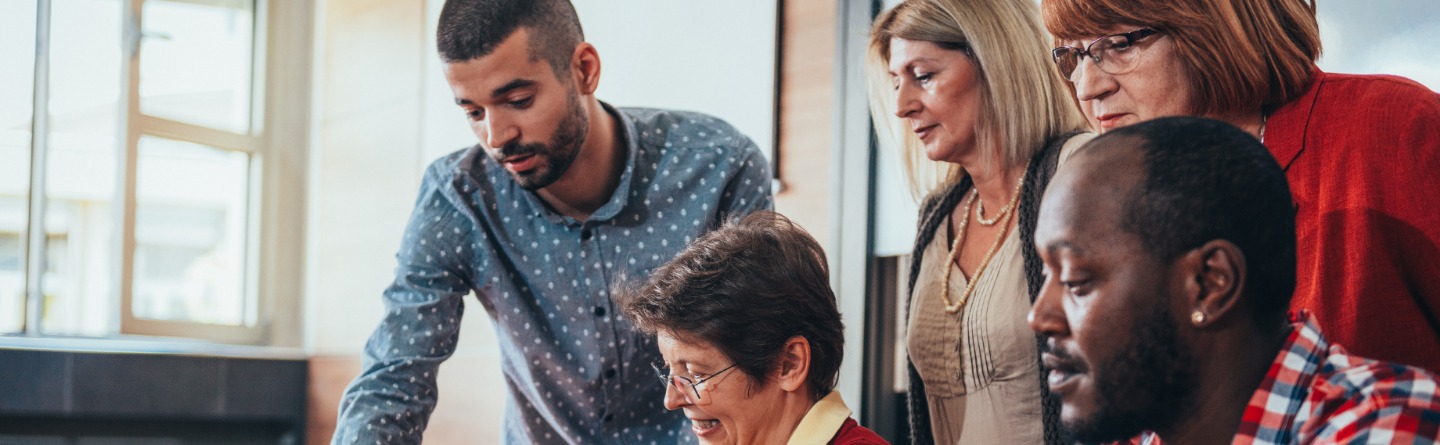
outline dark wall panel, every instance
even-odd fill
[[[71,414],[172,417],[207,417],[221,415],[222,390],[221,379],[223,359],[167,356],[109,354],[76,354],[74,361],[73,399],[75,404]]]
[[[263,359],[149,354],[91,353],[0,349],[0,445],[15,443],[122,443],[134,443],[221,444],[302,443],[305,426],[308,363],[304,360]]]
[[[69,355],[52,353],[41,351],[0,351],[0,412],[23,413],[62,412],[67,409],[66,403],[68,399],[66,384],[69,380],[67,362]]]

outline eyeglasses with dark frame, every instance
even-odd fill
[[[1124,74],[1135,67],[1141,51],[1137,49],[1131,50],[1136,42],[1162,32],[1151,28],[1142,28],[1130,32],[1103,36],[1086,45],[1084,49],[1068,46],[1055,47],[1052,51],[1052,57],[1062,77],[1074,83],[1073,75],[1079,64],[1086,56],[1090,57],[1101,71],[1113,75]]]
[[[681,376],[666,373],[663,365],[657,362],[650,364],[660,379],[663,385],[669,386],[673,385],[677,389],[681,389],[679,380],[683,380],[691,389],[697,400],[701,399],[698,386],[722,374],[738,365],[738,363],[733,364],[704,378],[693,381],[689,378]]]

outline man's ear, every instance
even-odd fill
[[[802,336],[795,336],[790,338],[782,348],[778,361],[779,373],[777,380],[783,390],[790,392],[794,392],[802,390],[806,387],[808,376],[810,360],[810,346],[808,340]]]
[[[1244,312],[1237,310],[1244,293],[1246,261],[1239,247],[1227,240],[1212,240],[1184,255],[1177,265],[1183,268],[1182,274],[1186,277],[1185,295],[1188,300],[1184,302],[1191,312],[1188,317],[1192,326],[1203,329],[1235,313]]]
[[[582,42],[576,46],[572,55],[570,69],[573,79],[582,95],[592,95],[597,90],[601,71],[600,59],[594,46],[587,42]]]

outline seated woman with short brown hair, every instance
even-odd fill
[[[617,292],[625,316],[642,331],[654,335],[664,361],[653,365],[666,390],[665,408],[683,409],[701,443],[779,444],[783,443],[880,444],[888,443],[871,431],[858,425],[834,388],[843,356],[843,326],[828,279],[828,268],[823,249],[805,231],[781,215],[762,211],[724,226],[700,238],[671,261],[654,272],[641,287]]]

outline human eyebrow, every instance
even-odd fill
[[[1086,250],[1068,240],[1061,240],[1050,243],[1045,246],[1045,249],[1048,255],[1054,256],[1063,251],[1067,251],[1074,255],[1084,256]]]
[[[490,94],[491,98],[497,98],[517,89],[531,87],[537,84],[535,81],[526,79],[515,79],[498,88],[494,89]]]
[[[918,57],[907,61],[899,70],[888,70],[887,73],[892,77],[898,77],[905,73],[913,71],[919,63],[926,62],[935,62],[936,59],[929,57]]]

